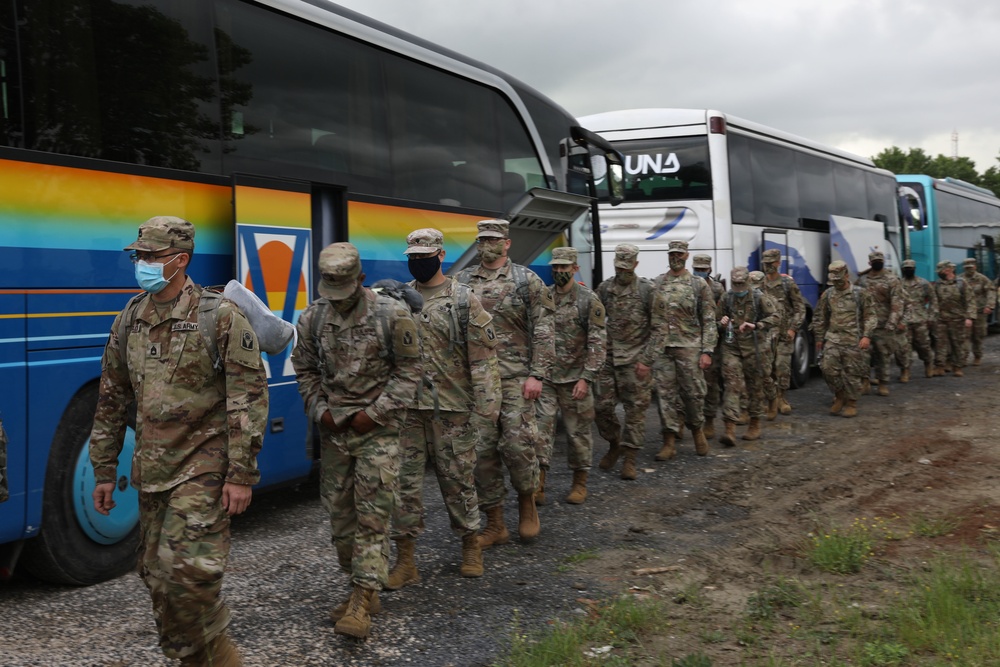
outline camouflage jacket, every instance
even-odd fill
[[[7,446],[8,440],[7,435],[3,427],[2,421],[0,421],[0,502],[6,501],[9,497],[9,487],[7,473]]]
[[[549,377],[554,359],[554,329],[553,316],[554,306],[546,287],[540,278],[532,271],[525,269],[528,277],[528,303],[523,302],[515,283],[511,261],[507,260],[503,266],[496,270],[486,269],[481,264],[466,270],[469,284],[485,309],[493,318],[493,326],[498,342],[496,349],[501,378]]]
[[[812,324],[812,328],[816,342],[827,342],[840,345],[851,346],[857,345],[863,337],[871,338],[879,324],[871,293],[850,284],[846,289],[830,288],[823,292],[817,304]]]
[[[357,412],[363,411],[379,425],[400,427],[405,419],[407,407],[414,404],[418,384],[423,376],[417,325],[408,308],[389,296],[378,295],[365,287],[357,305],[344,316],[333,308],[314,301],[300,316],[297,324],[298,340],[291,357],[307,415],[318,423],[328,410],[338,428],[345,426]],[[385,340],[375,309],[384,308],[389,314],[389,340]],[[324,317],[323,325],[314,327],[313,317]],[[314,330],[318,332],[319,341],[313,338]]]
[[[798,286],[791,277],[776,273],[773,278],[766,273],[763,290],[767,295],[771,297],[780,310],[781,318],[779,325],[775,328],[784,332],[791,330],[799,331],[805,321],[807,306],[806,302]]]
[[[902,322],[904,306],[904,296],[902,292],[899,278],[887,270],[883,269],[877,274],[870,272],[859,279],[857,284],[872,295],[879,328],[894,329]]]
[[[977,316],[977,302],[972,288],[966,280],[961,276],[949,281],[941,279],[933,282],[938,304],[938,321],[952,321],[969,319],[975,320]]]
[[[573,382],[583,379],[592,384],[605,361],[606,351],[605,309],[593,290],[572,281],[570,291],[561,294],[554,286],[550,288],[555,307],[555,358],[549,378],[551,382],[558,384]],[[580,301],[581,293],[588,305],[586,312],[581,315]]]
[[[104,351],[98,403],[91,435],[90,454],[97,484],[115,481],[117,462],[127,425],[127,405],[136,401],[136,445],[131,474],[133,486],[145,492],[165,491],[188,479],[207,473],[223,473],[227,482],[248,485],[260,481],[255,458],[262,446],[268,410],[268,391],[266,374],[255,334],[245,316],[235,304],[223,298],[218,307],[216,338],[223,368],[217,371],[199,328],[198,307],[203,289],[188,278],[171,310],[162,320],[148,295],[138,305],[123,355],[118,333],[122,312],[117,316]]]
[[[900,283],[904,297],[904,314],[903,321],[907,324],[915,324],[936,321],[938,312],[938,304],[936,291],[931,283],[925,279],[915,275],[912,279],[902,279]]]
[[[635,280],[624,286],[617,283],[614,277],[605,280],[598,287],[597,292],[605,308],[607,319],[607,329],[613,331],[615,335],[607,337],[607,349],[606,362],[615,366],[633,365],[645,346],[649,337],[653,290],[653,282],[647,278],[636,276]]]
[[[712,291],[704,279],[693,275],[686,269],[676,276],[666,272],[655,279],[651,318],[651,332],[646,345],[638,360],[646,366],[651,366],[666,347],[696,348],[705,353],[713,354],[718,338],[717,325]]]
[[[443,287],[425,299],[421,312],[414,316],[421,340],[423,372],[437,391],[438,408],[443,411],[462,412],[474,411],[483,416],[491,416],[499,410],[501,399],[501,386],[496,354],[496,336],[492,327],[492,319],[474,294],[469,293],[466,331],[453,331],[461,326],[460,317],[455,317],[459,307],[456,293],[460,286],[453,278],[449,278]],[[418,388],[418,396],[414,406],[419,409],[435,409],[433,392]],[[409,285],[417,289],[416,280]]]
[[[720,298],[717,316],[720,320],[724,315],[730,318],[733,330],[733,342],[725,341],[725,346],[745,350],[750,350],[770,343],[771,333],[782,324],[783,314],[776,301],[763,291],[764,290],[748,290],[747,294],[740,296],[729,290]],[[745,322],[756,323],[756,329],[740,333],[738,328]],[[725,333],[720,333],[720,338],[726,338]],[[720,331],[725,332],[729,325]]]
[[[978,316],[984,316],[983,309],[988,308],[993,309],[996,304],[996,291],[992,283],[987,276],[979,272],[977,272],[971,276],[967,274],[963,274],[964,279],[971,287],[976,300],[977,312]]]

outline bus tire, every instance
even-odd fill
[[[799,388],[804,386],[807,382],[809,378],[813,359],[812,352],[813,348],[812,337],[809,331],[803,328],[797,332],[793,345],[790,378],[790,383],[793,388]]]
[[[127,497],[121,478],[115,492],[115,500],[118,505],[111,513],[119,524],[112,530],[104,530],[110,537],[103,538],[103,544],[89,537],[82,523],[96,519],[100,530],[100,517],[84,506],[93,490],[93,471],[86,459],[98,396],[98,382],[83,387],[71,400],[58,425],[49,454],[43,498],[41,528],[36,537],[27,540],[20,563],[35,577],[49,582],[82,586],[94,584],[117,577],[135,568],[140,540],[137,505],[131,509],[121,506]],[[131,465],[131,455],[124,465]],[[89,471],[89,484],[86,476]],[[93,531],[92,525],[86,528]]]

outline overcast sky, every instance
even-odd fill
[[[339,0],[339,4],[499,68],[548,95],[577,117],[618,109],[653,107],[712,108],[870,157],[890,145],[922,148],[932,156],[953,154],[952,132],[958,132],[958,154],[972,159],[980,173],[997,162],[1000,151],[1000,1],[991,0],[632,0]]]

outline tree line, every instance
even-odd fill
[[[996,165],[990,167],[981,174],[976,170],[975,163],[968,157],[951,157],[940,154],[933,158],[920,148],[910,148],[906,151],[895,146],[883,150],[871,158],[878,167],[886,169],[896,174],[925,174],[935,178],[952,177],[988,189],[1000,198],[1000,168]],[[996,160],[1000,163],[1000,155]]]

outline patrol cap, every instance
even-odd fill
[[[749,272],[746,266],[739,266],[731,269],[730,280],[731,284],[735,285],[738,284],[745,284],[749,278]]]
[[[954,269],[955,265],[951,262],[947,260],[942,260],[937,263],[936,268],[937,271],[940,271],[948,269]]]
[[[571,266],[577,264],[578,252],[576,248],[570,247],[557,247],[552,250],[552,260],[548,263],[551,265],[566,265]]]
[[[916,264],[915,260],[909,259],[903,261],[901,266],[903,267],[901,268],[916,268]]]
[[[668,245],[668,253],[688,253],[688,244],[686,241],[678,240],[671,240]]]
[[[443,249],[443,233],[437,229],[429,228],[423,228],[411,232],[407,237],[407,248],[403,253],[407,255],[412,254],[429,253],[439,251]]]
[[[751,271],[748,276],[749,282],[752,286],[759,286],[764,282],[765,278],[765,274],[760,271]]]
[[[840,259],[829,264],[828,269],[828,283],[832,284],[836,278],[839,278],[848,272],[848,267],[846,263]]]
[[[155,216],[142,223],[139,227],[137,240],[123,250],[134,250],[142,252],[156,252],[172,248],[187,250],[193,250],[195,230],[191,223],[181,218],[173,216]]]
[[[692,260],[692,266],[695,268],[711,268],[711,256],[704,254],[695,254]]]
[[[967,267],[968,266],[976,266],[977,262],[975,258],[969,257],[970,258],[965,258],[963,261],[963,266]]]
[[[781,251],[776,248],[769,248],[762,253],[762,262],[780,262],[781,258]]]
[[[871,251],[868,256],[869,261],[876,260],[884,260],[884,253],[881,251]]]
[[[615,248],[614,267],[617,268],[631,269],[635,265],[639,251],[637,246],[630,244],[618,244]]]
[[[509,238],[509,222],[505,220],[495,219],[478,221],[477,226],[478,231],[477,238],[500,238],[505,239]]]
[[[322,277],[318,287],[319,294],[327,299],[336,300],[344,299],[352,295],[356,288],[357,279],[361,272],[361,262],[357,248],[351,243],[341,242],[331,244],[322,250],[319,259],[319,269]]]

